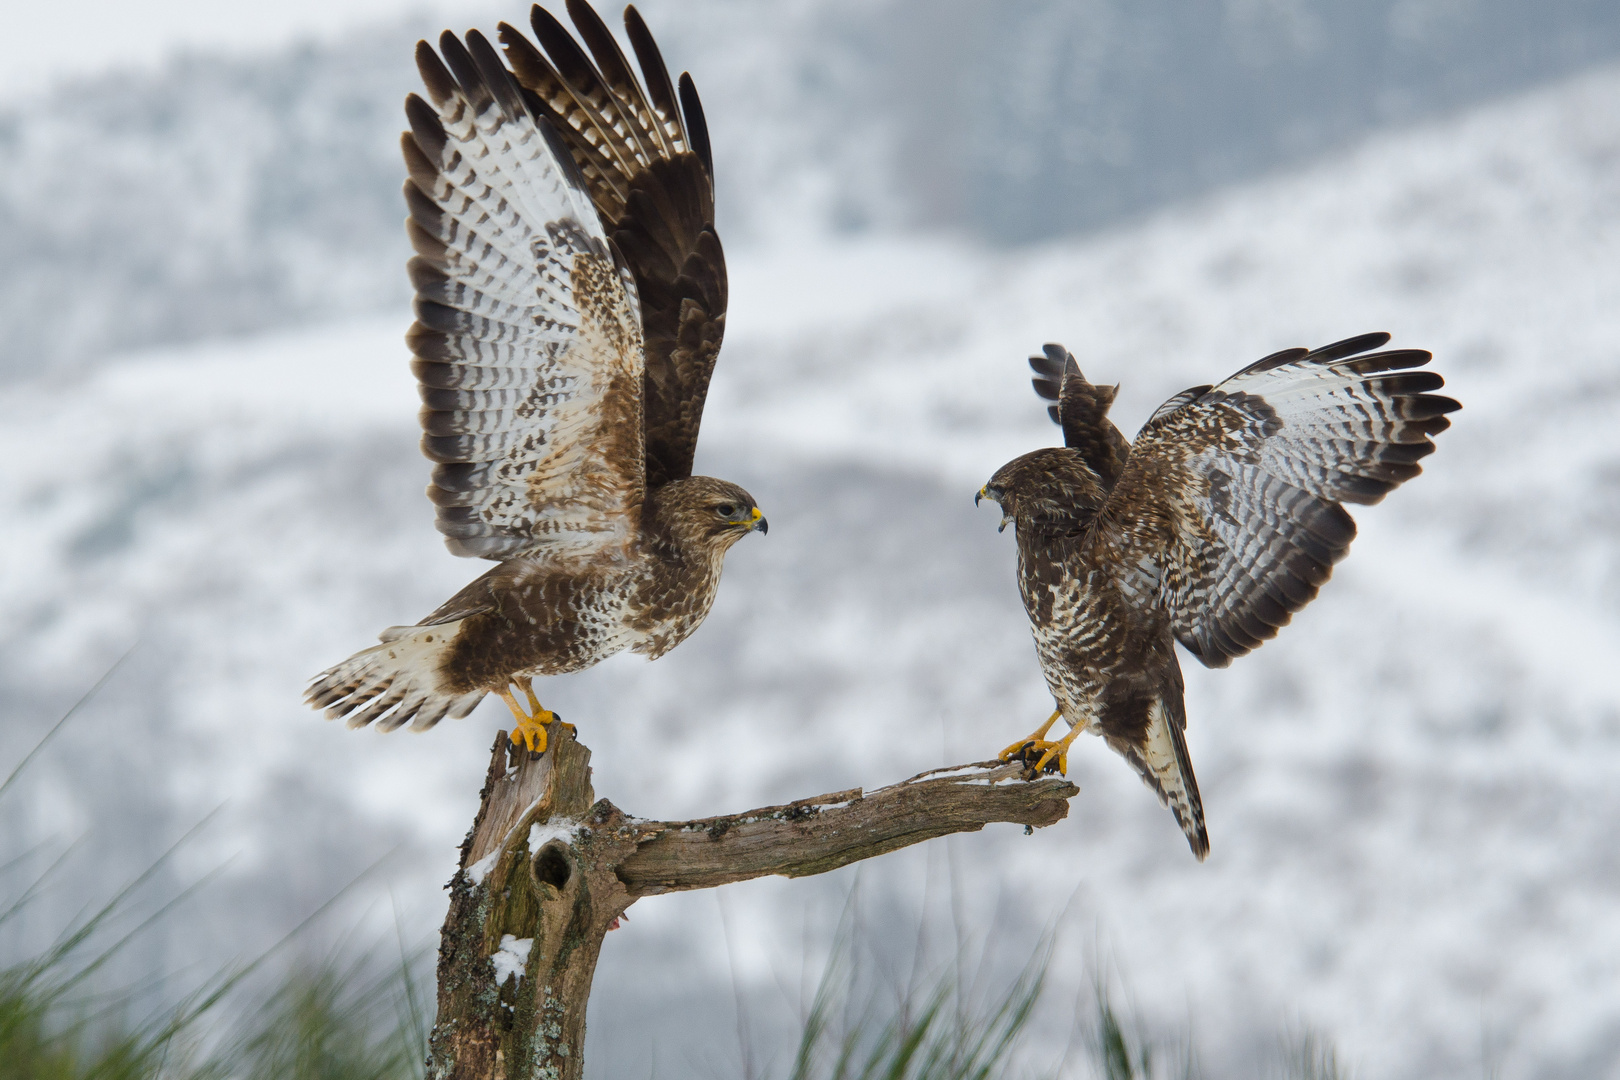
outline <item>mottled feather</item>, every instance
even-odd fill
[[[1371,504],[1422,470],[1417,462],[1435,450],[1431,437],[1449,426],[1446,414],[1460,407],[1453,399],[1432,394],[1444,384],[1437,374],[1410,370],[1429,363],[1430,353],[1414,350],[1370,351],[1386,343],[1389,335],[1373,333],[1313,351],[1293,350],[1272,355],[1156,414],[1137,436],[1128,466],[1103,515],[1135,587],[1152,592],[1171,617],[1177,639],[1207,666],[1221,667],[1273,636],[1316,592],[1348,549],[1356,530],[1343,502]]]
[[[1001,468],[985,488],[1017,525],[1020,586],[1047,684],[1072,729],[1095,731],[1128,761],[1173,812],[1197,858],[1209,851],[1202,805],[1187,749],[1182,677],[1172,642],[1178,641],[1207,666],[1221,667],[1267,640],[1315,595],[1356,534],[1344,502],[1371,503],[1414,475],[1458,403],[1432,392],[1443,386],[1439,376],[1419,370],[1431,357],[1417,350],[1379,351],[1389,335],[1371,333],[1311,351],[1298,348],[1271,354],[1217,385],[1192,387],[1163,404],[1129,445],[1106,418],[1113,391],[1086,383],[1073,357],[1056,344],[1031,359],[1037,394],[1050,401],[1067,445],[1028,453]]]
[[[424,728],[470,711],[485,694],[541,676],[578,671],[627,648],[656,659],[693,633],[716,595],[724,553],[743,535],[767,527],[751,496],[733,483],[690,475],[702,406],[724,327],[725,263],[713,227],[712,167],[700,105],[687,75],[675,91],[655,43],[633,8],[625,18],[645,89],[606,26],[583,0],[567,5],[585,47],[538,7],[532,20],[545,52],[504,23],[500,33],[516,75],[478,32],[418,45],[417,60],[427,97],[409,96],[404,141],[416,322],[408,337],[422,394],[423,451],[436,463],[429,492],[451,551],[501,560],[415,626],[387,628],[380,642],[315,677],[308,702],[356,726]],[[514,717],[530,736],[548,721],[538,713]]]

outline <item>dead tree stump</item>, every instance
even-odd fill
[[[644,895],[703,888],[774,874],[795,877],[817,874],[942,835],[978,830],[991,821],[1043,827],[1064,818],[1076,786],[1058,777],[1022,780],[1020,763],[982,762],[926,773],[867,794],[858,788],[719,817],[671,823],[629,818],[606,800],[596,801],[590,784],[589,751],[559,724],[543,756],[512,748],[504,731],[498,734],[477,817],[464,842],[441,938],[437,975],[437,1015],[429,1043],[428,1080],[580,1080],[586,1007],[602,939],[631,904]]]

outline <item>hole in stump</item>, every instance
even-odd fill
[[[541,883],[548,884],[559,890],[565,887],[571,875],[570,865],[560,846],[555,843],[545,845],[534,858],[533,866],[536,879]]]

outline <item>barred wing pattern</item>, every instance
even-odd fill
[[[647,483],[650,488],[691,474],[706,393],[723,336],[728,290],[723,251],[714,227],[713,163],[702,107],[690,75],[681,74],[678,95],[652,36],[634,7],[625,9],[625,27],[641,71],[640,81],[602,20],[584,0],[568,0],[567,9],[585,48],[547,10],[535,5],[530,21],[540,46],[504,22],[498,32],[515,76],[534,114],[548,118],[571,153],[607,233],[625,259],[638,288],[646,352],[644,390]]]
[[[1096,543],[1110,545],[1125,591],[1157,602],[1169,613],[1175,636],[1208,667],[1222,667],[1266,641],[1315,595],[1356,534],[1343,502],[1370,504],[1421,471],[1417,462],[1435,449],[1430,437],[1446,429],[1458,402],[1432,393],[1444,384],[1437,374],[1412,370],[1429,362],[1430,353],[1414,350],[1373,351],[1388,342],[1388,334],[1368,334],[1308,352],[1297,348],[1264,358],[1216,386],[1184,392],[1161,407],[1138,434],[1123,476],[1103,509],[1104,527],[1092,533]]]
[[[406,183],[417,321],[408,337],[422,398],[423,451],[436,463],[428,495],[438,507],[438,526],[455,554],[501,559],[525,552],[551,558],[587,556],[629,541],[645,494],[642,400],[643,351],[632,281],[618,262],[570,154],[548,122],[534,115],[492,45],[474,30],[464,44],[449,32],[439,38],[443,61],[425,41],[418,46],[417,63],[431,103],[413,94],[406,101],[411,130],[401,140],[410,178]]]

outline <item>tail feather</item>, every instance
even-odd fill
[[[443,689],[439,668],[444,649],[456,635],[457,623],[389,628],[380,635],[382,644],[368,648],[315,677],[304,698],[314,708],[323,709],[329,719],[345,718],[348,726],[355,729],[374,723],[380,731],[393,731],[409,722],[412,731],[425,731],[447,715],[455,719],[469,714],[487,692],[455,693]]]
[[[1158,795],[1162,803],[1171,810],[1187,839],[1192,852],[1199,861],[1204,861],[1210,851],[1201,799],[1184,736],[1184,714],[1179,699],[1170,703],[1160,698],[1150,707],[1148,728],[1141,743],[1137,745],[1114,743],[1115,747],[1137,771],[1146,785]]]

